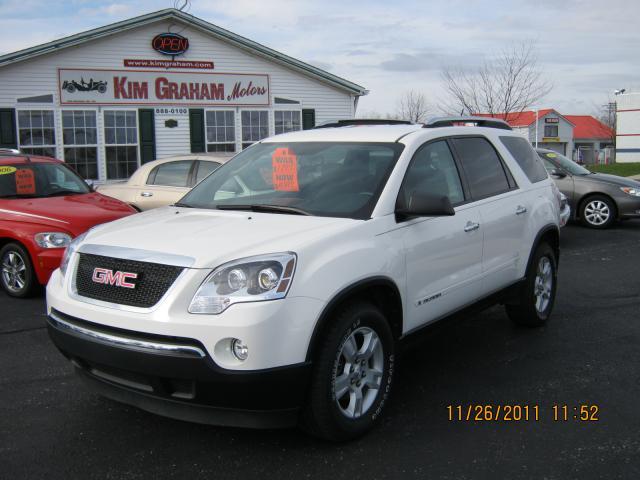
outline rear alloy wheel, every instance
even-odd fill
[[[608,227],[615,221],[616,215],[616,210],[615,205],[609,198],[602,196],[594,196],[587,199],[583,204],[580,214],[583,224],[592,228],[603,229]]]
[[[378,420],[391,390],[394,365],[394,339],[389,325],[383,314],[374,306],[365,302],[355,302],[348,305],[332,318],[332,325],[325,335],[314,360],[314,369],[308,402],[302,417],[303,426],[312,434],[333,441],[344,441],[358,437],[373,427]]]
[[[546,323],[552,311],[555,299],[557,282],[557,260],[554,250],[546,243],[542,243],[535,251],[519,294],[516,304],[506,304],[506,311],[511,320],[518,324],[533,327],[541,326]]]
[[[27,251],[21,246],[14,243],[10,243],[0,250],[0,282],[3,288],[10,296],[17,297],[26,297],[30,295],[35,287],[35,277],[30,258]]]

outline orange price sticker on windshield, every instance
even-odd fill
[[[33,170],[29,169],[19,169],[15,172],[16,194],[19,195],[34,195],[36,192],[35,176]]]
[[[279,191],[284,191],[295,192],[299,191],[297,165],[297,157],[293,151],[286,147],[284,148],[277,148],[272,155],[272,179],[274,190]]]

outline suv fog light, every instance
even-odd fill
[[[248,347],[239,339],[233,339],[232,344],[232,350],[235,356],[238,360],[243,361],[247,359],[248,355]]]

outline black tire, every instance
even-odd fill
[[[0,283],[7,294],[13,297],[24,298],[33,294],[38,284],[29,254],[24,247],[16,243],[9,243],[0,250]],[[14,266],[24,265],[24,269],[20,270],[21,274],[20,277],[23,284],[21,287],[15,282],[15,278],[13,267]],[[19,261],[14,261],[19,258]]]
[[[617,208],[615,202],[609,197],[602,195],[592,195],[587,198],[581,203],[580,212],[580,219],[583,225],[590,228],[599,229],[605,229],[611,226],[615,221],[617,217]],[[596,208],[604,204],[607,208]],[[606,214],[606,220],[601,220]]]
[[[391,391],[394,368],[395,342],[390,326],[383,314],[374,306],[365,302],[354,302],[346,306],[337,313],[332,320],[332,324],[323,339],[315,359],[311,385],[307,403],[302,416],[302,427],[311,434],[332,441],[345,441],[359,437],[374,427],[380,416]],[[359,354],[364,350],[364,340],[361,345],[357,339],[367,330],[376,333],[382,347],[382,352],[373,355],[369,358],[350,364],[345,363],[343,348],[352,337],[356,340]],[[363,399],[362,415],[350,417],[343,410],[336,399],[336,380],[339,376],[350,379],[346,383],[348,389],[340,399],[351,406],[352,391],[359,388]],[[378,390],[369,390],[365,380],[368,372],[370,381],[378,376],[370,367],[375,363],[382,366],[382,372]],[[354,381],[358,375],[362,376],[356,385]],[[349,365],[355,365],[350,371]],[[357,368],[362,370],[351,371]]]
[[[557,259],[554,251],[548,243],[542,243],[537,248],[533,255],[525,280],[519,291],[517,302],[516,304],[508,304],[505,306],[508,317],[514,322],[520,325],[531,327],[538,327],[544,325],[548,320],[552,312],[555,300],[557,285]],[[550,269],[551,267],[550,278],[552,283],[549,289],[541,289],[545,282],[539,279],[540,270],[540,266],[547,263],[543,259],[547,259]],[[542,297],[547,290],[549,295],[547,305],[535,294],[539,291]]]

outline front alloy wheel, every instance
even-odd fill
[[[0,250],[0,282],[3,288],[10,296],[19,297],[26,297],[32,292],[35,282],[35,277],[29,256],[25,249],[17,244],[10,243]]]
[[[371,429],[379,419],[391,390],[393,375],[395,341],[388,321],[380,310],[368,302],[356,301],[341,308],[329,321],[329,327],[321,333],[322,337],[317,349],[308,401],[301,420],[304,428],[311,433],[328,440],[341,441],[356,438]]]
[[[607,228],[615,219],[615,206],[611,200],[603,196],[595,196],[586,200],[582,208],[581,217],[582,220],[585,225],[592,228]]]
[[[361,327],[350,334],[341,347],[337,358],[339,375],[333,381],[334,398],[337,406],[343,415],[348,418],[359,418],[369,410],[377,397],[381,387],[384,365],[384,353],[380,339],[375,331],[367,327]]]

